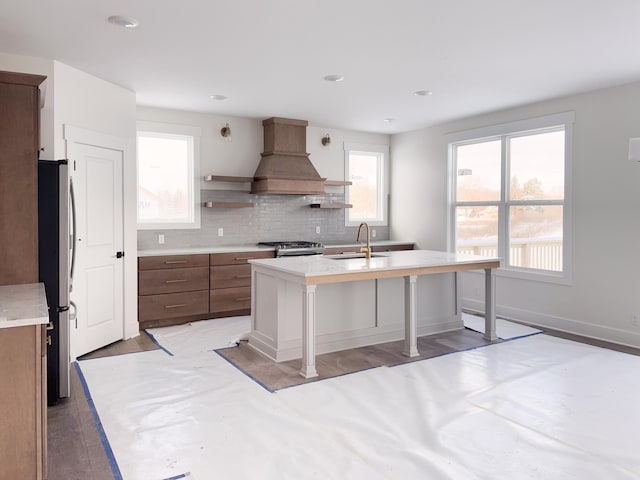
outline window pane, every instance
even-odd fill
[[[460,253],[493,256],[498,256],[498,212],[499,210],[497,206],[465,206],[456,208],[456,251]]]
[[[379,205],[380,199],[378,189],[379,182],[378,179],[380,173],[378,170],[380,154],[376,153],[362,152],[350,152],[349,159],[349,180],[352,184],[349,188],[349,201],[353,206],[349,211],[349,218],[355,221],[360,220],[364,221],[381,219],[380,210],[381,206]]]
[[[562,200],[564,196],[564,130],[510,138],[509,142],[510,162],[510,196],[511,200]]]
[[[563,207],[558,205],[548,206],[537,205],[525,206],[510,206],[510,246],[510,265],[514,266],[555,271],[562,271],[563,213]]]
[[[456,201],[499,201],[501,197],[501,140],[494,140],[486,142],[457,146],[456,150],[457,168],[457,178]]]
[[[190,137],[167,137],[138,135],[138,221],[170,222],[191,221],[192,212],[190,197],[190,180],[192,147]]]

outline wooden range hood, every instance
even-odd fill
[[[308,121],[273,117],[263,121],[264,135],[264,151],[253,178],[251,193],[260,194],[287,194],[291,195],[324,194],[324,188],[325,178],[321,178],[306,153],[306,131]]]

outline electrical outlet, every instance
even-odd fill
[[[159,234],[158,237],[158,244],[164,244],[165,242],[165,235],[163,234]]]
[[[634,313],[631,316],[631,323],[633,326],[640,327],[640,314]]]
[[[218,237],[222,237],[224,234],[224,229],[221,227],[219,227],[217,233]]]
[[[372,229],[371,235],[374,239],[375,237],[376,239],[377,233],[376,229]]]
[[[315,228],[316,234],[320,234],[321,233],[321,229],[320,226],[316,226],[316,230]]]

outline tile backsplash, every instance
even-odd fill
[[[172,248],[211,247],[254,244],[261,241],[286,241],[293,240],[316,241],[326,244],[347,243],[355,243],[357,231],[357,227],[345,227],[345,209],[326,209],[310,208],[310,203],[344,203],[344,193],[329,193],[322,195],[253,195],[243,192],[224,190],[201,190],[201,202],[254,202],[254,208],[201,208],[201,229],[167,230],[138,230],[138,250]],[[389,240],[389,228],[376,226],[376,240]],[[165,243],[161,245],[157,242],[160,233],[164,234]],[[218,236],[218,231],[222,227],[223,236]],[[321,233],[315,233],[318,226]]]

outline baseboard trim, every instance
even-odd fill
[[[620,345],[636,348],[640,348],[640,333],[584,322],[578,320],[521,309],[496,304],[496,314],[502,318],[526,323],[539,328],[547,328],[578,335],[601,341],[611,342]],[[467,308],[484,314],[484,302],[468,298],[462,298],[462,308]]]

